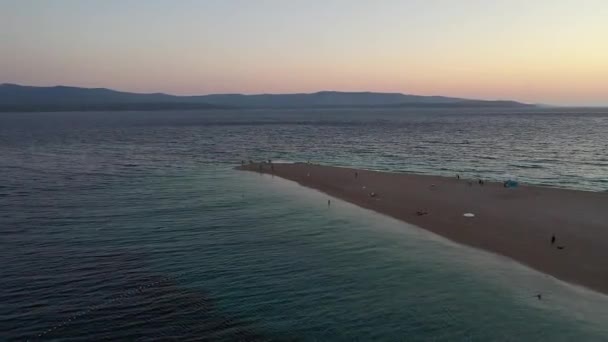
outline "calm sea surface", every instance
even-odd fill
[[[75,113],[0,113],[0,340],[302,340],[573,341],[608,341],[608,297],[572,286],[493,254],[458,245],[406,224],[334,199],[328,210],[325,195],[277,178],[232,170],[242,160],[306,161],[363,168],[503,180],[508,174],[528,183],[593,191],[608,191],[608,110],[558,110],[524,112],[355,110]]]

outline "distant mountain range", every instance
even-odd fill
[[[421,96],[396,93],[350,92],[323,91],[309,94],[262,94],[258,95],[226,94],[191,96],[178,96],[160,93],[144,94],[123,92],[102,88],[84,88],[63,86],[45,87],[25,86],[13,84],[0,84],[0,112],[17,111],[83,111],[106,110],[169,110],[248,108],[321,108],[344,107],[435,107],[439,108],[458,107],[462,108],[473,107],[489,107],[496,108],[529,107],[533,105],[510,101],[494,101],[476,100],[438,96]]]

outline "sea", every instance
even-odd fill
[[[574,341],[608,341],[608,296],[568,284],[497,255],[454,243],[412,225],[333,199],[329,209],[326,195],[280,178],[233,169],[243,161],[309,162],[386,171],[468,177],[500,181],[515,178],[521,183],[599,192],[608,191],[608,109],[469,109],[354,109],[0,113],[0,341],[166,341]]]

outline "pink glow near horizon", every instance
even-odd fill
[[[364,1],[242,1],[174,2],[168,1],[142,2],[98,1],[86,2],[56,1],[52,4],[27,0],[3,2],[0,14],[0,29],[7,33],[8,42],[1,47],[0,82],[34,85],[67,85],[110,88],[139,92],[163,92],[184,95],[215,93],[288,93],[327,90],[395,92],[425,95],[439,95],[486,99],[512,99],[526,102],[573,105],[608,105],[608,20],[608,3],[604,1],[512,1],[507,4],[493,4],[482,1],[386,1],[375,3]]]

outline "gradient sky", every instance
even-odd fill
[[[0,82],[34,85],[68,85],[111,88],[139,92],[164,92],[177,94],[314,92],[320,90],[366,90],[490,99],[512,99],[529,102],[569,105],[608,105],[608,0],[507,0],[501,1],[461,0],[379,1],[331,0],[240,0],[177,1],[137,0],[0,0]]]

